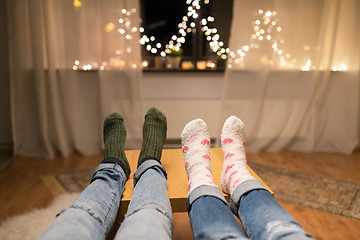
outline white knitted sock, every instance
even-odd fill
[[[221,186],[224,192],[232,194],[238,185],[243,182],[247,180],[254,179],[247,169],[247,165],[245,149],[245,140],[246,136],[244,123],[238,118],[234,116],[230,116],[225,122],[223,127],[221,136],[221,140],[224,156],[224,161],[222,173],[221,178]]]
[[[182,147],[184,158],[185,168],[187,172],[188,178],[189,196],[192,190],[201,185],[206,185],[215,186],[212,175],[210,153],[210,139],[206,124],[202,119],[197,119],[188,123],[184,128],[181,135],[182,143]]]

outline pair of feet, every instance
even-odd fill
[[[151,108],[146,113],[143,128],[143,136],[142,145],[138,161],[138,167],[142,162],[150,157],[160,161],[163,148],[166,137],[167,127],[167,121],[165,116],[162,112],[155,108]],[[105,119],[103,128],[104,144],[104,161],[109,158],[119,161],[128,179],[129,178],[130,172],[130,166],[126,157],[124,148],[126,136],[126,130],[123,117],[117,113],[112,113]]]
[[[208,132],[206,123],[202,119],[197,119],[190,122],[185,126],[181,135],[182,143],[182,148],[184,156],[185,168],[187,172],[188,178],[189,195],[196,188],[202,185],[218,186],[213,181],[211,166],[210,149],[210,137]],[[245,140],[246,136],[244,123],[238,118],[234,116],[230,116],[224,123],[221,135],[221,140],[224,156],[224,161],[221,178],[221,186],[224,192],[228,193],[231,195],[239,184],[245,181],[254,179],[248,171],[247,166],[245,148]]]

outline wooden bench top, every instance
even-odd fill
[[[186,203],[188,195],[188,181],[186,171],[184,165],[183,154],[181,149],[163,149],[161,162],[167,172],[167,178],[168,176],[167,185],[168,193],[172,207],[173,212],[186,212]],[[131,167],[131,173],[130,178],[125,185],[125,190],[121,201],[120,208],[120,213],[126,213],[127,208],[130,201],[133,189],[133,175],[136,171],[137,163],[140,150],[126,150],[126,155]],[[223,163],[223,153],[221,148],[212,148],[210,151],[212,166],[212,171],[215,184],[220,185],[220,180]],[[250,173],[257,179],[273,194],[271,190],[258,176],[248,165]],[[224,193],[225,198],[229,200],[229,195]]]

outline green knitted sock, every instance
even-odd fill
[[[114,158],[120,160],[121,163],[117,162],[123,169],[127,177],[129,178],[130,172],[130,167],[125,154],[124,147],[126,135],[126,130],[122,116],[117,113],[112,113],[105,119],[103,128],[104,142],[105,147],[104,152],[104,162],[108,162],[107,158]]]
[[[167,127],[167,123],[166,116],[162,112],[155,108],[150,108],[145,117],[143,128],[143,138],[141,150],[138,162],[138,167],[141,163],[141,160],[146,157],[152,157],[156,158],[160,160],[164,144],[166,137]]]

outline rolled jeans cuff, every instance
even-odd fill
[[[218,187],[214,186],[206,185],[199,185],[201,186],[197,187],[193,190],[192,191],[188,197],[187,202],[187,211],[190,212],[192,203],[202,196],[212,196],[217,198],[224,202],[227,206],[228,204],[228,203],[225,199],[221,191]]]
[[[154,159],[148,159],[140,164],[136,172],[135,172],[133,177],[134,181],[134,186],[135,186],[141,177],[148,169],[156,167],[157,168],[163,173],[166,179],[167,179],[167,174],[164,168],[158,160]]]
[[[233,193],[230,197],[230,208],[232,212],[236,215],[238,214],[238,211],[241,197],[245,194],[253,190],[258,189],[262,189],[267,190],[258,180],[252,179],[253,180],[248,180],[241,183],[237,186]]]
[[[122,176],[124,180],[124,184],[128,179],[123,169],[119,164],[115,163],[102,163],[94,170],[93,175],[93,176],[99,171],[103,170],[104,169],[112,169],[118,171]],[[91,182],[93,181],[92,179]]]

